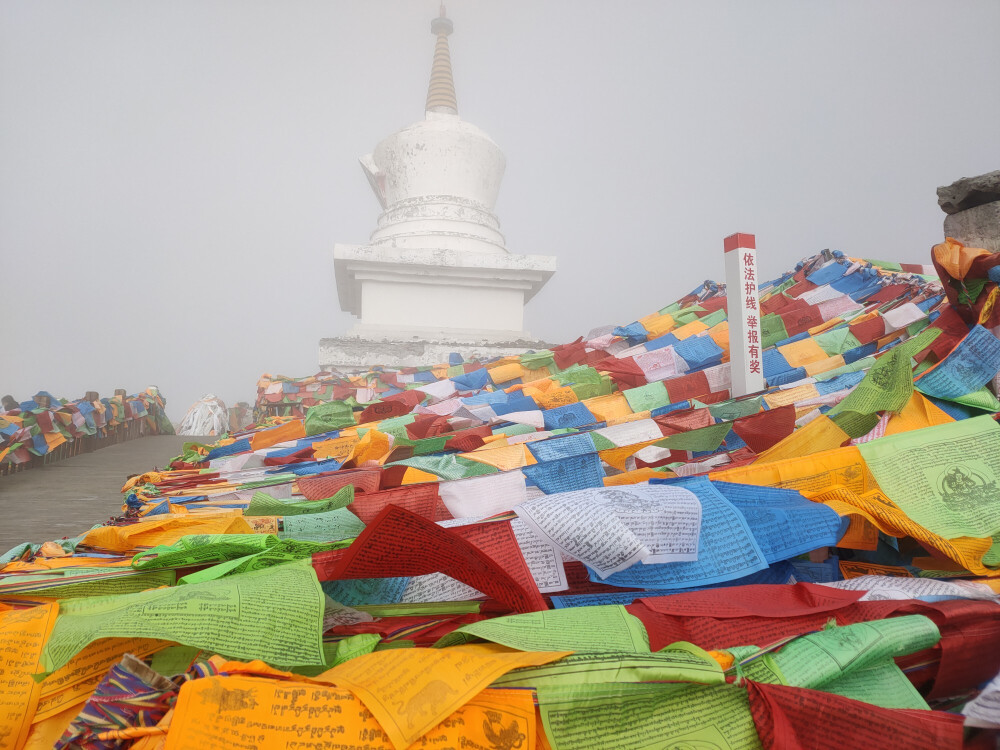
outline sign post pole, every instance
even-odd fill
[[[764,390],[764,383],[762,360],[762,340],[761,317],[758,296],[758,281],[755,236],[751,234],[737,233],[724,239],[724,246],[732,387],[732,397],[738,397]]]

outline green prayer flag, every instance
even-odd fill
[[[777,313],[767,313],[762,316],[760,321],[761,325],[762,348],[767,348],[773,346],[778,342],[788,338],[788,334],[782,319]]]
[[[187,535],[170,545],[160,545],[135,555],[131,563],[132,568],[138,570],[146,570],[189,567],[220,562],[258,553],[276,544],[279,540],[274,535],[256,534],[214,534],[210,535]]]
[[[451,454],[433,456],[420,456],[393,462],[385,465],[389,466],[404,465],[430,473],[447,480],[497,473],[498,469],[487,464],[467,459]]]
[[[981,416],[889,436],[858,445],[862,456],[885,495],[916,523],[948,539],[965,536],[984,538],[1000,533],[1000,426],[989,416]]]
[[[657,381],[652,383],[623,391],[626,400],[633,413],[645,411],[668,405],[670,400],[666,387],[662,381]]]
[[[733,427],[730,421],[717,424],[668,436],[658,441],[654,445],[674,450],[682,450],[703,452],[717,450],[723,442]]]
[[[692,682],[704,684],[720,684],[726,681],[720,665],[706,652],[690,643],[678,642],[654,653],[575,653],[549,664],[517,669],[502,676],[492,683],[494,687],[544,687],[556,685],[572,685],[585,683],[658,682]]]
[[[340,508],[325,512],[283,517],[283,530],[278,533],[278,539],[295,539],[301,541],[325,542],[356,538],[364,529],[365,525],[356,515],[346,508]]]
[[[46,675],[63,666],[87,645],[101,638],[155,638],[204,649],[240,660],[260,659],[272,664],[323,664],[322,627],[325,598],[310,561],[305,559],[274,567],[205,583],[121,595],[62,601],[55,625],[42,653],[41,666]]]
[[[912,397],[913,385],[910,359],[898,345],[878,359],[859,384],[838,404],[827,415],[852,438],[858,438],[870,431],[878,421],[877,412],[899,412]]]
[[[641,621],[620,605],[602,605],[550,610],[495,618],[463,626],[439,639],[434,645],[439,648],[480,639],[494,642],[519,650],[532,651],[572,650],[578,652],[649,653],[648,636]]]
[[[259,570],[292,561],[310,557],[314,554],[348,547],[350,542],[338,542],[322,543],[285,539],[259,553],[221,563],[185,576],[178,581],[179,584],[189,585],[217,579],[227,576]]]
[[[341,428],[355,425],[356,423],[351,406],[345,401],[333,401],[319,404],[308,409],[304,423],[306,435],[310,436],[336,430]]]
[[[800,637],[785,645],[771,656],[790,686],[819,689],[828,683],[854,671],[885,663],[894,657],[913,653],[936,645],[940,639],[938,628],[929,618],[921,615],[909,615],[881,620],[829,627],[821,631]]]
[[[258,492],[254,494],[249,505],[244,511],[244,516],[291,516],[318,513],[325,513],[349,505],[354,500],[354,485],[350,484],[343,487],[329,498],[314,501],[306,500],[299,501],[289,500],[278,500],[262,492]]]
[[[746,689],[735,685],[723,684],[713,685],[609,683],[543,687],[537,690],[538,706],[546,735],[554,750],[605,750],[609,748],[680,748],[750,750],[761,746],[751,712]]]
[[[760,396],[748,398],[737,400],[729,400],[715,404],[711,404],[707,407],[713,418],[730,421],[743,417],[758,413],[761,409],[761,405],[764,399]]]

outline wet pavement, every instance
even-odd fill
[[[182,444],[189,441],[201,442],[218,439],[171,435],[144,437],[6,476],[0,476],[0,554],[23,542],[41,542],[79,534],[110,517],[121,514],[122,497],[120,491],[128,476],[162,467],[181,452]]]

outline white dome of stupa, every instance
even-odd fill
[[[498,254],[507,252],[494,210],[506,163],[503,153],[493,139],[478,127],[461,119],[458,114],[447,38],[453,27],[443,13],[431,23],[437,40],[424,118],[382,140],[372,153],[362,158],[361,163],[384,210],[371,237],[371,245],[413,250],[428,249]]]

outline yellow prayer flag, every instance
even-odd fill
[[[782,346],[777,347],[777,351],[781,354],[792,368],[800,367],[810,363],[828,359],[829,355],[811,337]]]
[[[677,339],[682,340],[702,332],[708,330],[708,326],[700,320],[696,319],[675,329],[672,333]]]
[[[781,389],[773,391],[764,395],[764,400],[770,409],[814,398],[820,395],[814,385],[809,384],[799,386],[787,389]]]
[[[804,366],[807,375],[811,377],[846,365],[843,355],[837,355],[809,363]]]
[[[675,322],[671,315],[667,314],[654,313],[637,320],[645,328],[649,335],[649,338],[655,338],[663,335],[671,331],[675,327]]]
[[[350,454],[354,447],[359,441],[358,435],[343,435],[331,439],[314,442],[312,445],[315,460],[329,459],[331,458],[340,460],[344,459]]]
[[[601,450],[598,454],[602,461],[620,471],[626,471],[627,459],[638,451],[663,439],[664,438],[660,437],[634,444]]]
[[[762,464],[758,461],[753,464],[714,472],[709,475],[710,479],[730,482],[795,489],[810,497],[830,489],[843,486],[859,495],[879,488],[856,446],[848,446],[809,455]]]
[[[463,458],[492,466],[502,471],[506,471],[519,468],[537,463],[537,461],[524,443],[494,447],[489,443],[471,452],[458,454]]]
[[[815,336],[823,332],[831,329],[839,325],[845,321],[840,317],[835,317],[816,326],[807,329],[808,334],[811,336]]]
[[[582,403],[595,417],[599,421],[607,421],[611,419],[631,415],[632,411],[623,393],[617,392],[612,394],[585,399]]]
[[[605,420],[608,427],[625,423],[647,419],[651,418],[651,410],[644,410],[644,411],[612,417]]]
[[[579,400],[572,388],[564,385],[563,387],[551,388],[546,393],[540,393],[534,398],[540,409],[550,409],[575,403]]]
[[[501,384],[521,377],[525,368],[517,361],[504,364],[489,369],[489,373],[492,380],[495,384]]]
[[[48,433],[44,434],[44,438],[48,447],[49,451],[53,450],[68,441],[62,433],[56,432],[54,433]]]
[[[849,435],[844,431],[826,415],[820,415],[759,455],[755,464],[761,464],[803,456],[837,448],[850,439]]]

